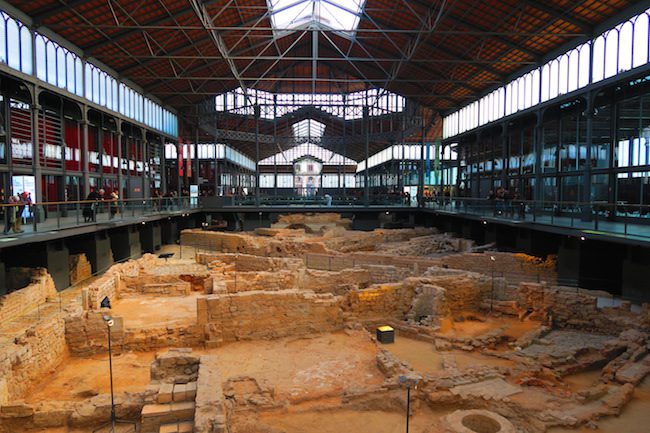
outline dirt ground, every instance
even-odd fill
[[[194,349],[194,353],[209,353],[218,355],[221,360],[221,372],[224,381],[233,376],[246,375],[265,381],[275,388],[277,397],[296,402],[337,395],[344,389],[382,384],[384,378],[376,366],[376,347],[363,332],[323,334],[312,338],[286,338],[273,341],[238,342],[215,349]],[[80,400],[92,393],[109,393],[108,355],[96,355],[89,359],[68,357],[47,382],[29,392],[28,403],[46,400]],[[133,352],[114,356],[113,361],[115,390],[119,393],[126,391],[142,391],[149,383],[149,367],[155,356],[154,352]]]
[[[281,414],[267,414],[260,417],[262,421],[287,433],[335,433],[348,432],[371,433],[402,433],[405,429],[405,413],[378,411],[333,410],[327,411]],[[424,406],[411,415],[409,422],[409,431],[415,433],[439,433],[430,429],[431,425],[445,413],[435,413]]]
[[[163,297],[157,298],[153,296],[140,296],[132,298],[123,298],[115,301],[112,310],[113,315],[123,318],[125,328],[143,328],[191,323],[195,323],[197,320],[196,299],[199,293],[193,293],[192,295],[181,297]]]
[[[521,321],[517,318],[511,317],[484,317],[484,321],[470,320],[466,320],[462,322],[453,322],[449,319],[445,319],[441,320],[440,334],[447,337],[460,338],[476,338],[489,332],[499,328],[503,329],[503,335],[510,337],[512,339],[516,339],[522,336],[528,332],[540,326],[540,323],[536,321]]]
[[[109,393],[110,389],[108,355],[104,354],[86,358],[79,358],[69,357],[64,360],[59,368],[45,381],[28,393],[26,399],[28,403],[51,400],[82,400],[96,394]],[[113,357],[114,387],[116,393],[127,391],[137,392],[144,390],[149,383],[149,368],[155,354],[143,352],[144,353],[126,353]]]
[[[559,428],[548,429],[548,433],[648,433],[650,430],[650,377],[648,377],[635,389],[633,398],[624,408],[620,416],[616,417],[606,417],[597,422],[598,429],[584,427],[579,429]]]
[[[434,373],[443,369],[443,359],[449,359],[455,361],[458,368],[461,369],[477,365],[482,365],[510,367],[515,366],[512,361],[484,355],[475,352],[469,353],[458,351],[437,351],[432,343],[411,339],[397,335],[393,344],[387,344],[383,346],[386,349],[402,360],[407,361],[415,371],[427,373]]]
[[[345,389],[382,384],[384,377],[376,366],[377,348],[363,331],[355,331],[347,334],[343,332],[319,335],[313,338],[287,338],[271,341],[237,342],[215,349],[195,351],[216,354],[221,361],[221,372],[224,379],[240,375],[252,376],[258,380],[264,380],[274,388],[278,399],[287,398],[293,403],[311,399],[338,395]]]

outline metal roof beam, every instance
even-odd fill
[[[522,1],[524,4],[530,7],[546,13],[556,18],[561,20],[566,21],[580,28],[585,33],[589,34],[593,31],[593,26],[589,23],[580,19],[574,17],[568,14],[568,12],[562,11],[541,1],[523,0]]]
[[[62,12],[62,10],[71,10],[78,6],[83,4],[87,2],[86,0],[74,0],[65,2],[61,0],[57,0],[59,4],[54,6],[48,7],[43,10],[32,16],[34,22],[37,26],[41,25],[42,21],[55,15]]]
[[[150,26],[158,26],[170,20],[176,20],[184,15],[193,11],[192,7],[186,7],[172,14],[142,24],[142,26],[139,25],[134,28],[130,28],[112,36],[111,40],[105,40],[90,45],[85,48],[85,51],[90,52],[101,49],[111,44],[144,30],[143,27]],[[204,4],[209,5],[215,3],[220,0],[206,0]]]
[[[486,35],[486,37],[494,40],[509,47],[525,54],[535,59],[539,59],[539,54],[538,54],[523,46],[500,36],[494,35]],[[487,32],[485,28],[468,23],[462,19],[454,16],[451,13],[446,16],[446,18],[456,23],[468,28],[472,27]]]

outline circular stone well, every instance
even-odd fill
[[[485,410],[458,410],[444,418],[445,432],[452,433],[516,433],[513,424],[505,418],[493,412]]]

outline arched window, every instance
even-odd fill
[[[8,65],[15,69],[20,70],[20,37],[19,28],[17,22],[11,18],[6,18],[7,36]]]
[[[43,81],[47,81],[47,68],[46,49],[46,45],[43,36],[37,36],[35,41],[36,55],[36,63],[37,77]]]
[[[30,30],[25,26],[21,26],[21,39],[20,43],[21,47],[21,69],[24,73],[29,74],[33,74],[32,39],[32,34]]]
[[[76,76],[75,71],[75,57],[72,53],[68,52],[66,55],[66,70],[67,68],[66,75],[66,88],[69,92],[74,93],[75,91],[75,80]]]
[[[92,69],[92,78],[93,88],[92,101],[98,104],[99,104],[100,98],[100,74],[98,69],[94,67]]]
[[[578,83],[579,79],[579,63],[580,49],[574,49],[569,53],[568,58],[568,78],[567,91],[571,92],[578,89],[579,85]]]
[[[580,88],[585,86],[589,84],[590,63],[590,59],[591,43],[583,44],[579,49],[578,84]],[[595,57],[594,62],[595,64]]]
[[[47,82],[56,86],[57,82],[57,67],[56,48],[53,42],[48,41],[46,46],[47,66]]]
[[[66,64],[65,51],[60,47],[56,49],[56,62],[57,68],[56,76],[57,74],[56,84],[58,87],[65,88],[66,86]]]
[[[559,61],[556,59],[550,62],[550,76],[549,95],[549,99],[552,99],[558,96],[559,92]]]
[[[649,16],[647,12],[639,16],[635,22],[634,26],[633,47],[633,58],[632,67],[637,67],[648,63],[649,30]]]
[[[568,55],[562,55],[559,60],[558,83],[558,94],[566,94],[568,91],[569,69],[569,59]]]
[[[6,42],[6,20],[4,15],[0,14],[0,59],[3,63],[7,63]]]
[[[85,85],[86,87],[85,91],[86,99],[91,100],[92,100],[92,93],[93,95],[92,86],[92,68],[89,63],[85,63]]]
[[[75,93],[80,96],[84,95],[83,94],[83,65],[81,60],[77,57],[75,60]]]
[[[547,62],[542,68],[541,75],[541,101],[544,102],[550,99],[550,66]]]
[[[592,81],[595,82],[602,80],[605,76],[605,39],[604,35],[600,35],[593,43],[593,70]]]
[[[541,76],[540,69],[535,69],[531,75],[532,79],[531,90],[531,104],[534,105],[540,103],[540,78]]]
[[[605,52],[605,73],[604,77],[607,78],[611,77],[617,74],[618,68],[618,39],[619,34],[616,28],[606,33]]]
[[[629,21],[624,23],[620,29],[618,52],[618,72],[626,71],[632,68],[633,33],[633,24]]]

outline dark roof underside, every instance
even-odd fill
[[[463,0],[367,0],[356,35],[351,39],[331,31],[319,32],[315,40],[311,30],[296,31],[280,38],[274,36],[266,0],[65,0],[8,0],[27,14],[39,25],[46,26],[166,103],[181,110],[217,94],[241,86],[237,76],[245,85],[276,92],[348,92],[371,86],[384,87],[442,112],[467,103],[520,69],[538,62],[544,56],[570,41],[584,40],[598,24],[641,2],[626,0]]]

